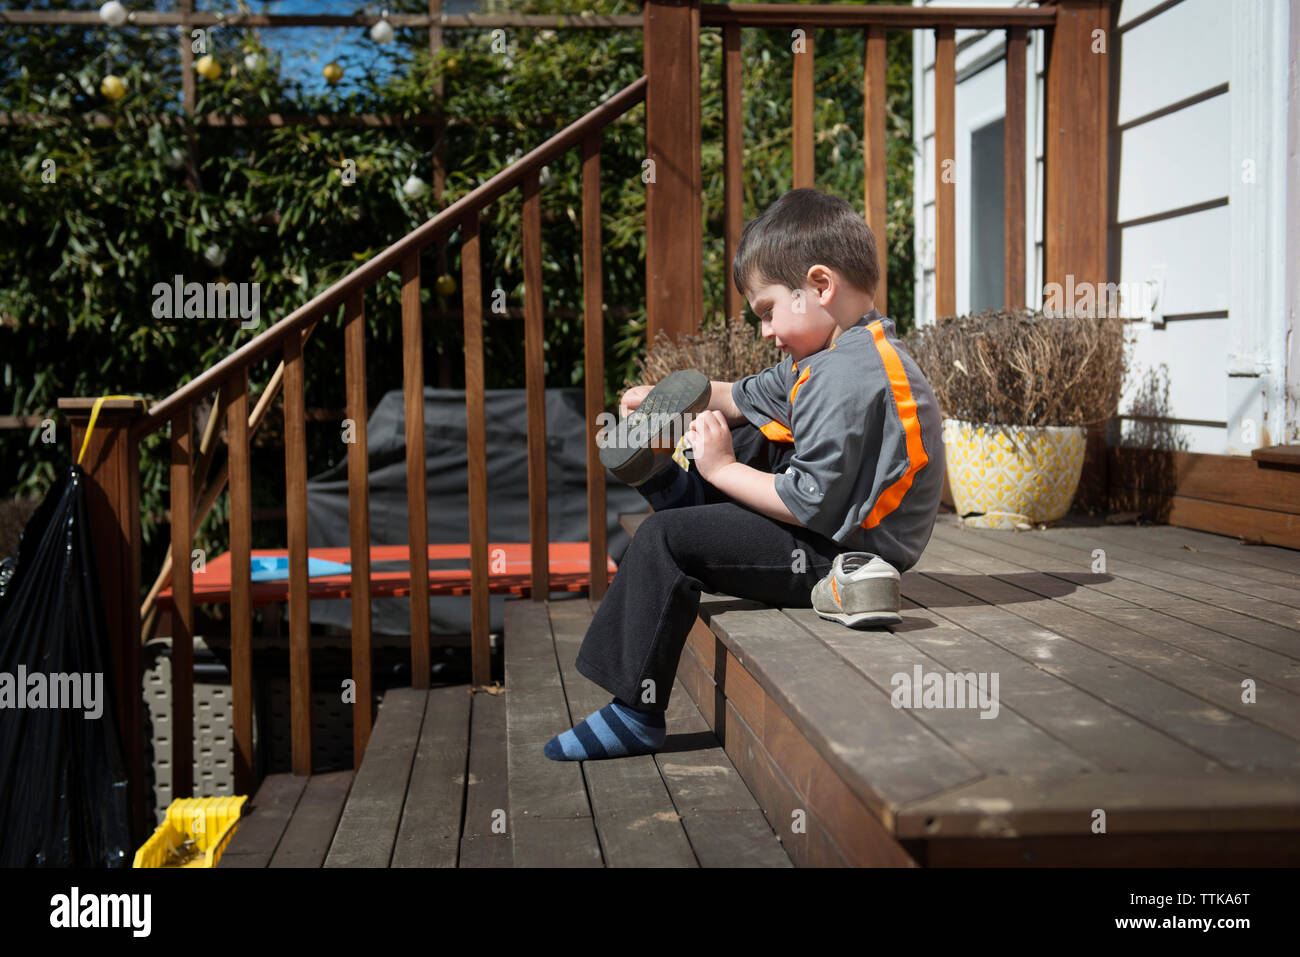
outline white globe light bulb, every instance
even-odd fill
[[[110,0],[100,7],[99,16],[104,22],[112,26],[120,26],[128,20],[128,10],[117,0]]]
[[[384,44],[391,42],[394,38],[395,32],[391,24],[386,20],[380,20],[373,25],[370,31],[371,38],[375,43]]]
[[[402,188],[404,193],[409,197],[417,197],[423,194],[427,189],[427,184],[417,176],[411,175],[405,182]]]

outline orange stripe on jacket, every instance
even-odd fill
[[[789,400],[792,406],[797,392],[802,384],[809,378],[811,370],[811,366],[805,366],[791,390],[789,394]]]
[[[896,351],[887,340],[881,323],[877,320],[868,327],[874,339],[885,369],[905,433],[909,464],[905,473],[894,483],[882,492],[871,512],[861,524],[864,529],[874,528],[898,507],[910,487],[917,472],[927,464],[928,460],[922,441],[917,409],[904,368]]]
[[[792,443],[793,439],[791,431],[785,426],[775,420],[771,420],[759,429],[770,441]]]

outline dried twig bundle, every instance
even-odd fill
[[[1001,310],[943,319],[912,331],[904,340],[907,348],[931,384],[944,416],[973,422],[1023,426],[1085,426],[1108,419],[1116,410],[1127,365],[1121,318],[1050,318],[1029,310]]]
[[[672,373],[683,369],[693,369],[703,372],[712,380],[732,382],[776,364],[784,357],[778,348],[765,340],[754,326],[738,315],[726,321],[715,320],[705,324],[700,333],[672,339],[661,330],[645,356],[636,360],[636,381],[626,380],[625,386],[640,384],[653,385]]]

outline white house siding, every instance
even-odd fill
[[[1118,0],[1117,32],[1111,37],[1113,154],[1110,211],[1110,279],[1122,283],[1161,282],[1155,321],[1131,321],[1130,371],[1120,405],[1123,441],[1211,453],[1245,454],[1263,445],[1296,440],[1296,422],[1286,422],[1286,359],[1292,310],[1286,285],[1286,150],[1288,70],[1296,55],[1289,48],[1291,0]],[[968,313],[971,261],[969,164],[971,133],[1004,111],[1004,32],[958,31],[956,113],[957,312]],[[923,31],[914,40],[917,115],[913,133],[924,160],[916,165],[917,322],[934,321],[933,31]],[[1029,31],[1029,76],[1037,78],[1027,93],[1027,305],[1042,307],[1042,271],[1044,47],[1040,31]]]

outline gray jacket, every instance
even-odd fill
[[[793,357],[733,384],[732,397],[740,412],[772,441],[794,443],[794,453],[784,471],[777,474],[774,488],[787,507],[805,526],[834,540],[846,550],[866,551],[881,556],[901,572],[915,565],[929,541],[941,498],[945,465],[940,410],[930,385],[896,336],[895,323],[874,309],[827,348],[795,364]]]

